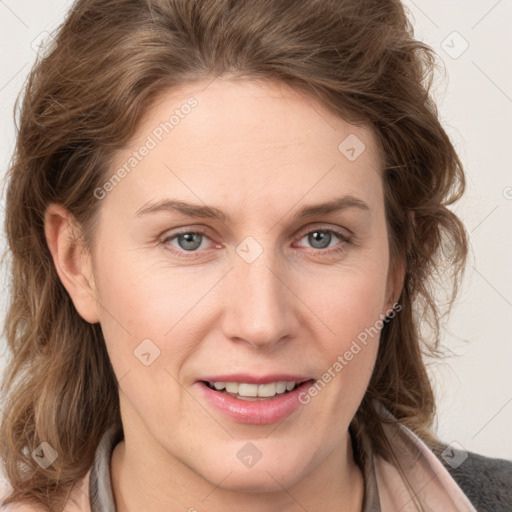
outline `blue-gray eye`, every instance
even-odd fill
[[[201,246],[202,240],[204,235],[197,233],[189,232],[191,233],[186,233],[178,235],[175,237],[178,242],[180,248],[186,251],[192,251],[196,250]]]
[[[333,232],[318,230],[317,231],[313,231],[307,235],[308,237],[308,241],[314,249],[322,249],[328,247],[332,239]]]

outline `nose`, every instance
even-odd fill
[[[223,331],[226,338],[236,342],[245,343],[255,348],[271,348],[297,335],[298,324],[294,310],[294,295],[288,286],[286,269],[284,264],[278,265],[270,250],[266,250],[255,260],[250,263],[235,254],[232,272],[227,275],[224,283],[225,307],[223,318]]]

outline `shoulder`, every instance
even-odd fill
[[[512,461],[498,458],[492,458],[470,452],[445,447],[444,451],[438,457],[458,485],[477,509],[484,511],[490,510],[499,511],[512,510]]]

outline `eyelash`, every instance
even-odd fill
[[[299,238],[299,240],[312,233],[319,232],[332,234],[340,239],[341,243],[333,248],[318,249],[312,248],[313,251],[325,254],[332,255],[340,252],[346,250],[345,244],[349,244],[353,243],[353,236],[334,229],[324,229],[316,228],[302,234]],[[164,237],[161,243],[166,246],[171,240],[173,240],[185,234],[194,234],[210,239],[204,231],[187,229]],[[199,257],[201,256],[199,250],[189,251],[165,248],[175,256],[189,259]]]

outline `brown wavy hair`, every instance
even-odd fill
[[[415,39],[410,21],[399,0],[78,0],[55,35],[55,45],[34,65],[17,106],[18,139],[8,174],[5,217],[10,295],[4,330],[10,357],[2,387],[5,397],[0,435],[0,456],[13,490],[3,504],[26,501],[56,512],[63,510],[73,484],[90,470],[99,439],[112,424],[121,424],[116,377],[110,363],[100,326],[81,319],[56,272],[44,233],[44,216],[49,203],[62,203],[77,221],[86,247],[92,247],[100,202],[93,193],[109,175],[112,154],[130,141],[141,119],[158,94],[186,84],[223,75],[285,83],[323,105],[349,122],[369,127],[378,140],[384,161],[383,179],[392,271],[405,264],[405,279],[399,302],[403,309],[382,328],[377,363],[366,394],[351,425],[356,436],[369,431],[376,454],[390,457],[372,399],[378,399],[394,416],[434,448],[439,441],[431,430],[435,413],[434,396],[422,356],[439,354],[439,326],[454,300],[464,270],[468,239],[462,223],[448,207],[462,195],[465,183],[461,163],[439,120],[431,92],[432,76],[438,65],[432,49]],[[29,454],[44,440],[60,454],[53,464],[44,470]],[[436,280],[441,279],[448,287],[447,309],[438,305],[434,293]]]

